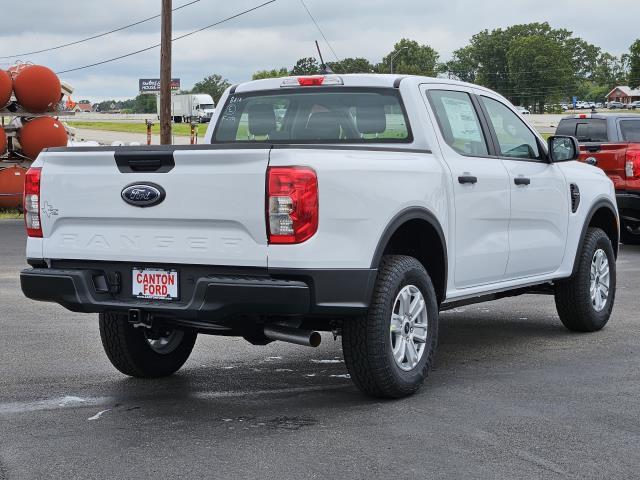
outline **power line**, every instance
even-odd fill
[[[109,35],[144,23],[160,17],[160,14],[153,16],[106,32],[71,42],[48,48],[45,49],[6,56],[0,56],[0,59],[6,59],[32,55],[46,52],[56,50],[75,45]],[[171,11],[176,11],[199,2],[201,0],[195,0],[175,8]]]
[[[246,10],[209,25],[171,39],[172,43],[173,42],[187,37],[229,21],[256,10],[276,1],[277,0],[270,0],[261,4]],[[68,73],[112,62],[118,60],[136,55],[159,47],[160,43],[135,51],[102,61],[74,68],[56,72],[58,74]]]
[[[338,63],[340,61],[338,56],[320,27],[318,23],[303,0],[299,0],[313,22],[323,38],[325,42],[333,54],[333,55]]]

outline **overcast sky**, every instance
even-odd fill
[[[439,52],[442,60],[448,60],[454,50],[467,44],[469,38],[480,30],[538,21],[549,21],[554,27],[570,29],[576,35],[616,55],[626,52],[633,41],[640,36],[640,0],[435,0],[304,0],[339,57],[363,56],[376,63],[390,51],[397,40],[406,37],[431,45]],[[219,73],[233,82],[248,80],[254,71],[281,66],[291,67],[299,57],[316,55],[313,40],[322,38],[299,0],[278,0],[272,4],[224,24],[173,43],[173,75],[182,79],[182,88],[190,88],[194,82],[212,73]],[[161,0],[67,0],[55,2],[48,0],[26,0],[3,9],[3,24],[0,30],[0,56],[13,55],[54,46],[104,32],[159,13]],[[137,95],[138,78],[157,78],[159,74],[159,48],[132,57],[60,76],[76,88],[75,99],[127,98]],[[20,60],[46,65],[59,71],[100,61],[159,43],[160,20],[156,20],[98,39],[55,51],[19,57]],[[201,1],[174,13],[174,36],[197,29],[259,4],[266,0]],[[325,60],[334,60],[328,46],[322,45]],[[9,67],[12,59],[0,59],[0,67]],[[173,0],[174,8],[191,0]]]

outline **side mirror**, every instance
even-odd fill
[[[548,140],[548,149],[550,158],[552,162],[560,162],[576,160],[579,158],[580,152],[580,147],[578,141],[575,137],[567,136],[551,136]]]

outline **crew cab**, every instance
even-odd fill
[[[640,117],[636,115],[609,115],[583,114],[563,118],[558,125],[556,134],[576,136],[580,144],[580,160],[603,169],[613,182],[616,192],[617,203],[621,219],[621,237],[623,243],[636,244],[640,243]]]
[[[24,197],[28,268],[21,273],[22,291],[31,299],[56,302],[74,312],[98,313],[103,348],[114,366],[127,375],[147,378],[171,375],[186,362],[198,334],[240,336],[257,345],[279,340],[316,347],[325,331],[341,337],[346,367],[357,386],[370,395],[396,398],[416,392],[423,383],[432,364],[437,342],[439,312],[456,306],[527,293],[554,295],[560,319],[570,331],[593,332],[606,326],[614,305],[619,227],[613,184],[600,169],[574,161],[579,154],[576,138],[557,136],[545,142],[506,99],[486,88],[444,79],[390,75],[321,75],[251,81],[227,89],[206,132],[206,145],[50,149],[41,154],[28,172]]]

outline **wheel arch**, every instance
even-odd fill
[[[393,217],[385,229],[378,243],[372,260],[371,267],[377,269],[384,255],[389,254],[405,254],[417,258],[423,265],[431,277],[436,292],[438,304],[442,303],[446,296],[448,272],[448,263],[446,239],[442,228],[436,216],[430,211],[424,208],[411,207],[401,211]]]
[[[578,265],[579,252],[582,250],[586,233],[589,227],[594,227],[601,228],[607,235],[611,241],[615,256],[617,259],[620,235],[619,226],[619,221],[615,206],[609,199],[600,199],[593,204],[586,217],[582,229],[579,241],[574,258],[574,263],[572,271],[572,276],[576,272]]]

